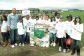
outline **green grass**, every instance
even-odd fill
[[[65,53],[67,54],[60,52],[58,52],[58,47],[57,46],[55,47],[44,48],[38,47],[34,46],[36,47],[31,47],[28,45],[23,46],[25,47],[20,47],[18,46],[14,48],[6,47],[0,47],[0,56],[71,56],[70,53],[72,52]],[[64,18],[66,21],[66,16],[70,14],[72,14],[74,16],[79,15],[81,17],[83,24],[84,22],[84,11],[73,11],[75,12],[68,11],[64,11],[66,12],[62,12],[61,15],[65,17]],[[84,33],[83,31],[81,43],[81,47],[84,47]],[[84,56],[84,48],[82,48],[81,51],[81,56]],[[0,42],[2,39],[1,34],[0,36]]]

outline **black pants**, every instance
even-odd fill
[[[3,42],[4,42],[9,40],[9,32],[2,32],[1,35],[2,33]]]
[[[63,49],[67,49],[66,48],[65,38],[58,38],[58,42],[59,46],[63,48]]]
[[[23,34],[24,35],[19,35],[19,43],[23,44],[25,41],[25,35]]]
[[[25,38],[25,42],[29,44],[30,44],[30,34],[31,33],[27,32]]]

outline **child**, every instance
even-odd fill
[[[59,50],[60,51],[62,51],[63,48],[63,52],[66,52],[66,48],[65,41],[66,34],[65,33],[65,28],[63,20],[63,18],[60,18],[59,22],[57,23],[55,28],[57,33],[56,34],[57,38],[58,38]]]
[[[56,24],[56,21],[52,21],[50,24],[51,26],[49,30],[50,35],[49,33],[50,36],[49,39],[50,37],[50,44],[51,46],[55,46],[56,44],[56,32],[55,28]]]
[[[24,46],[25,39],[24,34],[25,34],[24,29],[23,21],[21,16],[20,15],[19,22],[17,24],[18,33],[20,42],[19,41],[19,46]]]
[[[1,32],[3,39],[3,45],[4,47],[8,45],[9,39],[9,32],[7,30],[7,19],[6,15],[2,15],[2,21],[1,28]]]
[[[80,48],[79,44],[80,46],[79,42],[81,41],[81,35],[83,31],[83,24],[81,22],[81,18],[78,16],[77,16],[74,21],[73,27],[72,30],[71,38],[73,39],[72,51],[71,55],[72,55],[76,54],[74,53],[77,52],[77,56],[80,56]]]

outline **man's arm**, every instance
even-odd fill
[[[7,19],[8,31],[10,31],[10,30],[11,18],[9,14],[7,17]]]

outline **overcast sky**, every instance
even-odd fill
[[[84,0],[0,0],[0,9],[8,9],[15,8],[20,9],[33,8],[47,7],[63,8],[73,8],[84,9]]]

